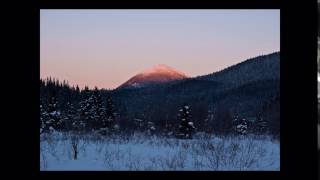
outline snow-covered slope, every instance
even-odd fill
[[[163,64],[159,64],[159,65],[154,66],[139,73],[131,78],[119,87],[120,88],[135,88],[144,87],[148,85],[162,83],[168,82],[176,80],[180,80],[188,77],[183,73],[173,68]]]

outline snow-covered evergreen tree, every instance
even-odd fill
[[[178,132],[177,136],[181,138],[184,138],[191,139],[193,134],[195,130],[195,127],[193,123],[190,119],[190,109],[188,105],[186,104],[184,104],[182,108],[179,111],[178,117],[180,120],[179,129],[178,127]]]
[[[102,101],[101,95],[98,89],[96,87],[93,93],[93,107],[92,105],[93,111],[93,129],[96,130],[97,130],[103,127],[103,122],[105,121],[106,117],[106,113],[105,108],[103,104],[103,99]]]
[[[244,118],[239,118],[237,115],[233,121],[234,129],[234,130],[237,134],[242,135],[246,135],[248,131],[248,123],[246,119]]]
[[[58,103],[54,95],[50,98],[47,110],[48,118],[48,120],[46,122],[46,126],[47,126],[49,131],[56,131],[61,129],[62,127],[62,120],[60,111],[57,108],[57,103]]]
[[[100,130],[104,136],[105,135],[118,129],[118,126],[115,121],[116,116],[114,107],[113,102],[111,96],[108,96],[107,98],[106,107],[106,111],[104,116],[103,114],[102,123],[102,128],[101,126]]]
[[[93,103],[93,99],[89,90],[88,87],[84,87],[86,88],[81,92],[82,96],[80,104],[79,115],[79,123],[81,122],[85,128],[83,129],[87,130],[90,130],[93,119],[92,110]]]
[[[44,104],[40,104],[40,134],[44,133],[47,129],[47,121],[49,120],[48,115],[48,114],[45,109],[43,105]]]

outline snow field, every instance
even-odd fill
[[[280,170],[280,143],[266,136],[222,137],[206,137],[199,135],[190,140],[185,140],[153,136],[148,136],[141,134],[135,134],[129,137],[119,136],[105,138],[95,135],[81,135],[75,136],[79,139],[77,144],[78,156],[77,160],[73,159],[73,152],[71,137],[76,137],[69,133],[54,133],[52,134],[45,134],[40,137],[40,170],[79,170],[110,171],[110,170],[131,171],[139,170],[140,171],[184,171],[182,170],[192,171],[276,171]]]

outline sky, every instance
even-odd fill
[[[218,71],[249,58],[280,51],[280,10],[40,10],[40,78],[54,77],[60,80],[66,80],[72,85],[85,86],[112,89],[117,87],[136,74],[157,64],[165,64],[185,73],[191,77],[207,74]]]

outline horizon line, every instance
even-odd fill
[[[62,80],[54,76],[48,76],[44,77],[40,77],[40,80],[46,80],[51,78],[53,81],[57,81],[61,83],[61,84],[65,82],[68,86],[76,88],[78,86],[80,90],[84,90],[87,86],[89,90],[93,90],[93,89],[97,88],[100,90],[115,90],[123,84],[124,82],[121,83],[121,84],[114,88],[108,88],[106,87],[100,88],[96,85],[95,85],[91,88],[90,89],[89,85],[79,86],[79,84],[69,84],[69,81],[66,79],[62,79]],[[234,64],[228,66],[216,71],[206,74],[193,76],[189,76],[183,79],[188,79],[200,77],[216,73],[223,71],[229,68],[247,61],[249,60],[263,56],[269,55],[277,53],[280,53],[280,49],[279,51],[275,51],[271,53],[259,55],[253,57],[247,58],[244,60]],[[158,65],[164,65],[169,67],[173,67],[171,66],[166,64],[160,63],[152,66],[151,67],[151,68]],[[179,70],[176,71],[181,72],[182,72],[185,74],[183,71]],[[145,70],[141,70],[140,73],[144,71]]]

